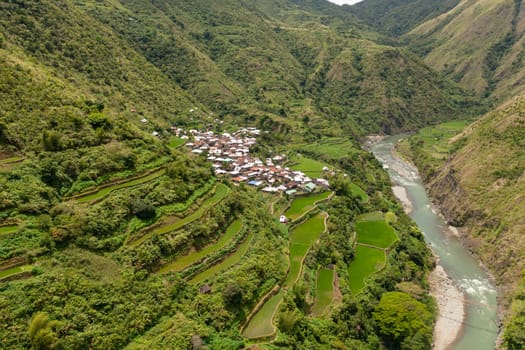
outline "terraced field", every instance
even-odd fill
[[[345,138],[329,137],[324,137],[318,141],[305,144],[298,145],[296,149],[299,151],[303,149],[313,153],[326,155],[334,159],[338,159],[352,155],[353,154],[348,152],[355,152],[355,146],[352,142]]]
[[[378,271],[384,267],[386,259],[385,251],[382,249],[358,245],[356,248],[355,258],[350,265],[348,269],[349,277],[349,285],[352,293],[357,294],[365,285],[366,279],[372,274]]]
[[[218,273],[228,269],[238,263],[247,252],[254,236],[254,234],[250,234],[244,241],[241,245],[239,245],[235,252],[223,260],[219,263],[214,265],[191,278],[188,282],[192,284],[197,284],[202,282],[210,278]]]
[[[290,289],[300,276],[303,260],[311,245],[318,239],[325,229],[325,223],[326,213],[322,212],[310,218],[295,228],[290,235],[290,267],[284,287]]]
[[[160,235],[175,231],[200,218],[208,208],[216,204],[226,197],[230,190],[226,185],[219,183],[215,188],[214,194],[203,202],[199,208],[190,214],[182,218],[174,217],[164,218],[164,224],[150,231],[140,238],[131,242],[130,245],[135,246],[140,244],[152,236],[156,234]]]
[[[158,273],[166,273],[172,271],[180,271],[189,266],[211,254],[218,251],[227,245],[236,234],[241,230],[242,226],[242,220],[238,219],[233,222],[226,230],[223,236],[219,238],[217,242],[209,245],[200,250],[181,257],[174,262],[163,267]]]
[[[84,195],[81,194],[77,196],[75,196],[75,200],[80,203],[86,203],[102,199],[108,195],[112,192],[124,188],[131,187],[146,183],[157,178],[161,176],[165,173],[165,169],[160,169],[156,171],[142,177],[138,177],[131,180],[119,183],[112,186],[105,187],[93,193],[88,193]]]
[[[374,221],[383,220],[384,216],[384,214],[380,211],[373,211],[375,212],[371,212],[363,214],[357,217],[357,221],[359,222],[364,221]]]
[[[19,227],[16,225],[8,225],[6,226],[0,226],[0,235],[5,234],[7,234],[12,233],[17,231]]]
[[[20,162],[24,160],[24,157],[18,156],[14,156],[8,158],[0,159],[0,165],[12,164],[15,163]]]
[[[298,155],[293,158],[293,162],[297,163],[289,167],[294,170],[301,171],[305,174],[310,177],[316,178],[320,177],[323,171],[323,167],[328,167],[328,164],[299,155]]]
[[[355,183],[351,183],[350,185],[350,189],[352,194],[352,196],[360,198],[361,202],[365,203],[368,202],[369,198],[367,193],[360,187],[356,184]]]
[[[327,268],[323,268],[318,271],[317,276],[316,293],[316,297],[314,305],[312,308],[312,314],[315,316],[322,316],[326,311],[332,302],[334,297],[334,279],[335,271]]]
[[[298,219],[310,210],[314,208],[316,203],[323,200],[327,199],[331,194],[331,192],[322,192],[324,193],[313,194],[315,195],[303,196],[295,197],[290,206],[284,214],[288,218],[292,220],[292,221]]]
[[[426,127],[421,129],[414,135],[410,138],[415,142],[421,141],[422,143],[420,147],[424,153],[430,156],[433,162],[441,161],[447,158],[454,146],[450,141],[455,136],[461,133],[473,121],[463,120],[457,120]],[[403,154],[409,155],[411,152],[408,138],[401,141],[396,149]]]
[[[168,144],[170,148],[177,148],[185,144],[186,140],[178,137],[171,137]]]
[[[274,334],[276,330],[273,324],[273,319],[276,314],[281,301],[285,293],[281,290],[281,291],[271,297],[259,310],[253,317],[248,325],[244,330],[242,334],[245,337],[249,339],[254,339],[258,338],[269,337]]]
[[[386,249],[392,245],[398,238],[396,232],[385,220],[385,215],[381,212],[371,212],[362,215],[357,218],[356,226],[357,240],[355,259],[351,263],[348,269],[350,281],[350,288],[353,293],[359,293],[364,286],[367,278],[372,274],[383,268],[386,262]]]
[[[0,271],[0,281],[6,278],[22,273],[31,271],[33,267],[32,265],[24,265],[15,267],[2,271]]]
[[[326,213],[322,212],[305,221],[294,229],[290,235],[290,242],[289,257],[290,265],[286,280],[281,291],[268,300],[254,316],[246,326],[243,331],[242,335],[249,339],[255,339],[264,337],[268,337],[274,334],[275,328],[273,324],[273,320],[285,292],[292,287],[297,281],[301,274],[304,258],[310,247],[321,235],[325,229],[325,221],[327,217]]]
[[[397,236],[394,229],[384,220],[378,221],[358,221],[356,224],[357,239],[358,243],[363,244],[372,245],[381,248],[388,248],[391,244],[397,240]]]

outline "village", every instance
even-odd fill
[[[263,161],[250,155],[250,147],[256,144],[256,137],[260,135],[261,131],[254,127],[246,127],[232,133],[223,133],[218,135],[211,131],[204,132],[193,129],[186,131],[173,125],[172,131],[177,137],[188,140],[185,145],[195,154],[202,154],[211,162],[216,175],[229,176],[235,184],[246,183],[268,193],[275,193],[282,192],[288,195],[294,195],[299,192],[311,193],[319,187],[326,188],[330,187],[328,180],[321,178],[310,178],[305,173],[291,169],[284,165],[288,160],[285,154],[277,155],[271,158],[267,158]],[[322,170],[328,172],[328,167]]]

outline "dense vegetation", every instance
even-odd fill
[[[355,5],[348,8],[349,12],[353,13],[358,17],[378,31],[387,35],[396,37],[406,33],[424,21],[432,19],[448,11],[458,4],[461,0],[445,0],[441,1],[427,0],[369,0],[360,2]]]
[[[422,236],[391,195],[389,179],[377,161],[358,146],[358,138],[366,133],[406,131],[455,117],[468,117],[477,110],[477,99],[406,51],[376,43],[379,36],[358,22],[354,16],[327,2],[279,0],[169,1],[55,1],[9,0],[0,4],[0,225],[0,337],[2,348],[113,349],[197,348],[226,349],[243,348],[247,342],[240,331],[257,304],[273,289],[284,284],[273,323],[277,332],[265,348],[429,349],[435,306],[427,291],[426,275],[433,262]],[[319,177],[325,164],[335,173],[327,173],[334,195],[327,201],[305,204],[303,221],[328,213],[326,229],[309,241],[299,268],[289,273],[288,268],[302,220],[287,227],[276,220],[289,207],[291,198],[266,195],[214,176],[206,158],[189,154],[169,129],[173,126],[231,132],[244,125],[257,126],[263,131],[252,151],[263,158],[284,152],[294,165]],[[353,288],[351,270],[360,256],[355,236],[358,215],[373,212],[387,213],[397,219],[377,225],[389,232],[379,267],[365,259],[360,288]],[[311,315],[317,295],[317,273],[328,267],[335,272],[337,296],[318,318]],[[400,305],[412,310],[400,313]],[[287,285],[287,276],[297,277]]]

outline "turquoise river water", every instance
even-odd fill
[[[461,330],[458,336],[450,348],[460,350],[491,350],[495,348],[495,344],[498,334],[497,293],[487,273],[480,267],[479,263],[462,244],[456,236],[450,233],[449,227],[442,217],[433,210],[430,201],[414,167],[410,164],[394,155],[393,150],[396,143],[400,140],[402,136],[391,136],[371,145],[370,150],[389,172],[393,184],[404,188],[412,205],[412,211],[409,215],[417,224],[423,233],[428,244],[438,257],[440,263],[454,284],[465,295],[465,319],[451,320],[461,326]]]

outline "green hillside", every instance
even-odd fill
[[[365,0],[346,9],[378,31],[387,35],[394,36],[399,36],[409,31],[419,24],[447,12],[459,3],[461,0],[443,0],[439,1],[433,0]]]
[[[520,92],[523,84],[525,72],[523,62],[523,9],[520,1],[504,0],[496,1],[462,1],[455,7],[446,13],[431,19],[423,23],[406,35],[405,39],[414,50],[422,55],[426,63],[445,74],[463,86],[485,96],[492,96],[500,102]]]
[[[281,303],[275,308],[273,348],[331,348],[398,349],[408,344],[425,348],[431,343],[432,332],[427,326],[391,340],[373,316],[383,293],[397,291],[401,281],[429,290],[424,277],[433,264],[431,254],[391,193],[389,178],[371,154],[360,149],[358,141],[364,134],[413,130],[433,123],[472,116],[479,107],[475,97],[407,51],[377,43],[380,37],[350,14],[325,1],[266,0],[178,1],[114,0],[6,1],[0,4],[0,263],[0,341],[2,349],[39,348],[87,349],[182,348],[235,349],[251,344],[240,332],[249,317],[269,292],[280,286]],[[309,160],[295,165],[330,182],[334,196],[305,211],[304,221],[321,211],[327,213],[326,231],[318,230],[301,257],[298,270],[293,242],[302,222],[282,225],[273,205],[284,210],[292,198],[260,193],[250,186],[236,185],[226,177],[215,176],[210,162],[174,141],[172,127],[233,133],[245,125],[262,129],[250,152],[263,160],[281,153],[291,160]],[[399,239],[389,247],[386,262],[378,273],[366,273],[366,287],[353,294],[349,266],[355,260],[354,227],[359,214],[378,211],[393,212],[399,219],[393,227]],[[329,266],[334,273],[334,299],[321,317],[309,317],[316,295],[316,273]],[[428,296],[402,294],[432,314],[434,305]],[[316,169],[326,164],[334,173]],[[287,276],[293,275],[294,282],[286,285]]]

